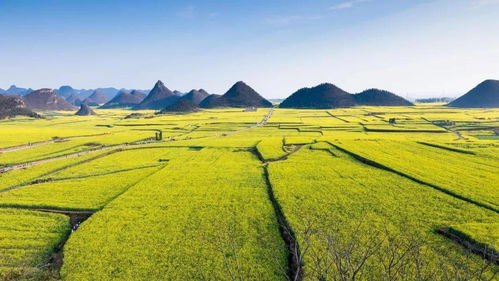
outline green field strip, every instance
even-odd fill
[[[494,212],[499,213],[499,209],[469,198],[462,195],[446,188],[439,186],[433,184],[412,176],[399,170],[389,167],[378,162],[364,157],[356,153],[343,148],[335,144],[331,143],[334,147],[343,152],[350,155],[357,160],[363,163],[371,166],[377,168],[394,173],[400,176],[404,177],[413,181],[420,184],[433,188],[448,195],[483,208],[485,208]]]
[[[20,168],[29,167],[34,165],[38,165],[38,163],[44,163],[50,161],[72,157],[78,157],[82,155],[94,152],[113,149],[114,148],[118,148],[122,146],[120,145],[113,145],[111,146],[101,146],[97,148],[92,148],[80,151],[63,154],[50,156],[49,157],[41,158],[37,158],[37,159],[24,162],[15,163],[13,164],[7,165],[2,169],[7,171],[10,169],[18,167]]]
[[[439,148],[450,151],[467,154],[470,154],[474,155],[475,153],[475,152],[467,150],[461,149],[456,148],[439,144],[432,143],[419,141],[417,143],[428,146],[432,147]]]
[[[163,167],[166,165],[162,164],[156,164],[154,165],[147,165],[134,167],[130,168],[111,171],[104,172],[100,173],[91,174],[76,176],[71,177],[51,178],[53,177],[39,179],[43,182],[65,181],[69,180],[78,179],[90,179],[90,181],[92,177],[105,176],[107,175],[118,174],[131,171],[145,169],[157,167]]]
[[[153,137],[147,139],[143,139],[133,143],[125,143],[109,145],[103,145],[96,148],[92,148],[76,152],[69,153],[65,154],[52,156],[27,162],[19,163],[2,167],[0,165],[0,173],[3,173],[7,171],[39,165],[39,164],[56,160],[65,158],[78,157],[90,153],[98,151],[109,150],[113,149],[118,150],[130,147],[137,146],[146,145],[152,143],[156,143]]]
[[[275,196],[274,190],[272,184],[270,180],[268,169],[268,164],[266,163],[263,167],[264,176],[267,189],[268,196],[271,203],[274,209],[275,214],[281,237],[285,243],[287,248],[287,256],[288,262],[286,270],[286,276],[287,280],[302,280],[303,276],[303,262],[299,244],[294,231],[283,212],[282,208]]]
[[[91,175],[99,173],[103,173],[111,171],[122,170],[144,166],[153,166],[158,164],[160,159],[163,159],[162,155],[166,148],[164,147],[158,147],[152,144],[136,147],[127,147],[115,150],[107,154],[103,154],[97,158],[58,170],[43,176],[45,177],[58,178],[82,176]],[[129,160],[133,158],[133,162]]]
[[[478,155],[470,155],[443,150],[439,148],[421,146],[416,143],[407,141],[393,141],[385,140],[381,143],[377,141],[335,141],[334,146],[348,152],[359,160],[381,168],[386,169],[455,197],[468,202],[496,212],[499,212],[498,201],[494,199],[499,197],[499,191],[496,187],[499,179],[496,170],[498,166],[494,158]],[[462,174],[467,176],[458,176]]]
[[[206,278],[220,280],[232,280],[231,273],[245,280],[286,280],[282,270],[286,268],[285,246],[280,236],[274,212],[268,198],[260,161],[248,151],[235,151],[224,149],[205,149],[198,151],[172,149],[168,168],[159,171],[133,187],[93,216],[69,239],[64,251],[65,261],[61,272],[64,279],[88,280],[92,278],[142,280],[160,279],[167,275],[170,280],[193,280]],[[100,260],[87,258],[98,253]],[[157,267],[143,266],[154,262]],[[144,263],[134,263],[138,259]],[[125,242],[128,247],[121,247]]]
[[[37,179],[48,175],[56,172],[62,170],[102,157],[115,152],[107,152],[96,155],[89,154],[79,157],[80,158],[59,159],[53,162],[47,163],[41,165],[35,166],[20,170],[16,170],[3,173],[0,173],[0,193],[14,188],[21,185],[24,185]]]
[[[4,192],[0,194],[0,206],[5,207],[11,207],[31,209],[46,209],[79,211],[98,210],[134,185],[158,170],[157,167],[136,170],[103,176],[95,176],[90,181],[86,178],[61,181],[46,182],[24,186]]]

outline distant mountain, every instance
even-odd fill
[[[25,95],[23,98],[25,102],[27,107],[32,110],[38,111],[51,110],[74,110],[77,108],[65,100],[61,97],[57,95],[55,91],[51,89],[44,88],[44,89],[35,90],[29,94]]]
[[[239,81],[232,86],[225,94],[219,97],[211,97],[208,102],[201,102],[200,106],[209,108],[218,107],[272,107],[272,103],[271,103],[260,95],[253,89],[242,81]]]
[[[81,101],[79,97],[76,93],[73,93],[71,94],[67,97],[64,99],[71,104],[76,105],[80,105],[81,103]]]
[[[13,95],[18,95],[22,96],[28,94],[33,91],[31,88],[21,88],[14,85],[12,85],[6,90],[0,89],[0,94]]]
[[[213,94],[211,94],[201,101],[199,105],[202,108],[211,108],[216,107],[217,100],[221,97],[221,95]]]
[[[311,88],[303,88],[297,91],[280,103],[279,107],[284,108],[304,108],[317,109],[340,108],[345,108],[359,105],[374,106],[409,106],[414,104],[388,91],[377,89],[369,89],[357,94],[351,94],[332,84],[328,83],[325,83]]]
[[[82,116],[88,116],[97,114],[86,104],[84,103],[82,104],[81,104],[80,108],[75,114],[75,115]]]
[[[77,96],[78,98],[78,91],[77,91],[70,86],[68,85],[63,85],[65,86],[60,86],[59,89],[55,90],[58,95],[66,99],[71,96]]]
[[[89,90],[93,92],[97,91],[108,99],[108,101],[115,97],[120,90],[116,88],[112,87],[109,87],[105,88],[97,88],[93,90]]]
[[[162,81],[157,81],[154,87],[140,104],[135,107],[135,109],[162,109],[176,102],[180,97],[176,95],[165,86]]]
[[[181,98],[171,105],[168,106],[164,109],[159,112],[162,113],[175,113],[173,112],[180,113],[185,113],[194,112],[199,110],[199,107],[193,101],[186,99]]]
[[[470,108],[490,108],[499,107],[499,80],[485,80],[467,93],[447,105],[453,107]]]
[[[403,98],[392,93],[388,91],[377,89],[369,89],[360,93],[353,95],[355,101],[358,105],[377,106],[412,106],[413,104]]]
[[[133,96],[139,99],[141,100],[139,101],[143,101],[147,95],[144,91],[140,90],[133,90],[129,93]]]
[[[197,90],[194,89],[192,90],[180,98],[183,99],[188,100],[193,102],[194,104],[199,105],[205,98],[209,96],[209,95],[205,90],[201,89]]]
[[[95,90],[90,96],[81,102],[90,106],[96,106],[104,104],[110,100],[103,92],[99,90]]]
[[[183,92],[176,90],[174,90],[173,93],[174,94],[178,96],[182,96],[185,94]]]
[[[332,84],[326,83],[310,88],[303,88],[297,91],[283,101],[279,106],[281,108],[327,108],[350,107],[356,104],[354,97],[345,91]]]
[[[106,97],[108,101],[116,95],[119,91],[118,89],[111,87],[106,88],[88,89],[75,89],[69,85],[65,85],[60,87],[56,90],[55,90],[58,95],[64,97],[67,101],[70,96],[74,100],[78,99],[83,100],[89,97],[96,92],[97,92],[101,95]],[[95,103],[91,98],[88,102]]]
[[[133,92],[129,92],[125,90],[121,90],[115,97],[101,107],[102,108],[119,108],[132,107],[136,106],[142,102],[146,96],[143,92],[136,90],[131,91]]]
[[[26,104],[22,98],[17,96],[12,96],[4,95],[0,94],[0,119],[9,118],[17,116],[26,116],[36,118],[40,118],[41,116],[34,112],[26,108]]]

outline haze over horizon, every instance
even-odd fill
[[[262,1],[148,1],[110,0],[68,1],[0,0],[0,35],[7,43],[0,44],[0,88],[6,88],[13,84],[24,87],[38,88],[68,85],[78,88],[116,87],[121,88],[150,89],[157,80],[162,80],[169,88],[184,91],[201,87],[212,93],[223,93],[236,81],[243,80],[267,98],[283,98],[300,88],[330,82],[350,92],[357,92],[369,88],[382,88],[410,98],[437,96],[459,97],[485,79],[499,79],[499,57],[499,0],[413,0],[320,0],[310,3],[294,0]]]

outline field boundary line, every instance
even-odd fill
[[[426,118],[426,117],[422,117],[420,118],[426,121],[435,126],[442,128],[448,132],[455,134],[457,138],[454,140],[464,140],[464,138],[460,132],[456,130],[456,131],[439,124],[435,123],[435,121],[432,121]]]
[[[157,165],[161,167],[153,171],[147,175],[141,178],[133,183],[128,185],[124,190],[113,197],[109,200],[108,199],[107,203],[102,206],[99,210],[99,211],[104,209],[105,207],[128,191],[133,187],[155,174],[161,171],[167,167],[169,165]]]
[[[263,165],[263,172],[268,196],[275,213],[278,224],[279,230],[281,237],[284,241],[288,249],[288,261],[287,276],[290,280],[295,281],[301,281],[303,278],[302,263],[302,258],[298,241],[297,241],[295,233],[291,227],[275,195],[268,171],[268,163]]]
[[[453,152],[461,153],[463,154],[476,155],[476,153],[475,152],[461,149],[449,147],[437,144],[421,141],[417,141],[416,143],[427,146],[437,148],[442,149]]]
[[[74,208],[51,206],[50,205],[44,206],[32,206],[28,204],[0,203],[0,208],[13,208],[31,210],[46,210],[68,212],[96,212],[102,209],[107,205],[132,187],[153,174],[166,167],[168,165],[158,165],[149,168],[157,167],[161,167],[135,181],[125,186],[123,191],[120,192],[116,195],[112,197],[104,203],[102,207],[94,208]],[[29,185],[26,185],[7,190],[9,191],[22,188]],[[0,193],[5,193],[5,190]]]
[[[70,177],[56,178],[43,178],[43,176],[37,178],[33,180],[29,181],[13,186],[7,188],[0,191],[0,194],[5,192],[19,189],[26,186],[46,183],[51,182],[56,182],[70,180],[75,180],[103,176],[122,173],[131,171],[144,169],[162,166],[167,166],[163,164],[155,164],[153,165],[149,165],[130,168],[94,174],[79,176]]]
[[[8,203],[10,204],[2,204],[0,205],[0,209],[8,209],[6,208],[15,209],[19,209],[31,211],[37,211],[59,213],[63,214],[68,213],[72,213],[76,214],[81,213],[94,213],[100,210],[101,209],[95,208],[96,209],[80,208],[72,208],[62,207],[60,208],[52,206],[32,206],[21,204],[12,204]]]
[[[469,236],[462,232],[451,227],[441,227],[443,228],[438,228],[435,232],[449,239],[474,253],[474,254],[478,255],[484,259],[496,264],[499,265],[499,253],[496,249],[478,241]]]
[[[147,165],[134,167],[130,168],[111,171],[93,174],[78,176],[69,177],[57,178],[50,178],[40,179],[42,180],[47,180],[41,182],[53,182],[69,180],[85,179],[88,178],[103,176],[122,173],[137,170],[145,169],[163,166],[167,166],[163,164],[150,164],[152,165]],[[27,184],[37,184],[36,179],[35,182],[31,182]]]
[[[31,183],[32,182],[49,175],[63,170],[69,168],[98,159],[112,154],[120,151],[122,151],[118,149],[116,150],[109,151],[81,161],[63,166],[50,171],[43,174],[34,178],[19,184],[5,188],[1,190],[0,189],[0,194],[17,188]]]
[[[335,115],[329,111],[326,110],[326,113],[332,117],[339,120],[345,122],[345,123],[349,123],[351,122],[345,119],[343,119]]]
[[[263,174],[268,198],[273,208],[278,225],[280,235],[286,245],[287,250],[288,262],[286,273],[288,280],[293,281],[301,281],[303,278],[303,272],[302,268],[303,264],[299,244],[296,238],[295,233],[291,227],[275,195],[268,170],[269,162],[266,161],[256,147],[253,147],[253,152],[262,163],[263,165]],[[286,160],[288,155],[285,155]]]
[[[420,184],[425,185],[444,193],[453,197],[486,209],[494,212],[499,214],[499,210],[493,207],[485,204],[466,197],[444,188],[424,181],[400,171],[394,169],[372,160],[366,158],[332,143],[328,141],[327,142],[337,149],[349,155],[360,162],[373,167],[383,170],[391,172]]]

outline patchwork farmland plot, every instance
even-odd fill
[[[498,280],[497,260],[499,223],[499,145],[495,137],[499,119],[499,111],[495,109],[456,109],[435,105],[407,107],[361,107],[320,110],[260,109],[253,111],[238,109],[210,109],[187,114],[157,114],[149,110],[96,109],[96,116],[75,116],[62,112],[46,112],[47,119],[16,118],[0,120],[0,280],[377,280]],[[130,113],[141,113],[130,118]]]
[[[448,259],[447,255],[455,255],[454,251],[444,252],[450,245],[434,232],[438,227],[467,222],[480,222],[484,225],[493,224],[498,221],[499,217],[496,213],[467,203],[435,190],[429,189],[393,173],[374,168],[357,161],[343,152],[333,149],[333,154],[317,148],[308,149],[304,148],[292,155],[285,161],[269,163],[269,174],[276,196],[297,236],[304,258],[305,280],[328,280],[343,273],[336,263],[358,258],[358,264],[352,266],[359,266],[361,257],[369,247],[380,246],[381,250],[364,265],[360,272],[369,280],[386,280],[392,277],[402,280],[416,278],[417,270],[410,265],[403,269],[405,276],[387,276],[388,272],[375,269],[380,265],[378,260],[388,258],[389,246],[385,244],[395,237],[417,237],[432,246],[423,253],[433,264],[428,264],[424,271],[432,272],[437,280],[443,277],[439,270],[451,270],[445,262],[437,265],[436,261]],[[374,239],[380,239],[386,232],[390,234],[386,241],[379,241],[380,245],[370,244]],[[343,274],[351,278],[355,270],[345,265]],[[351,249],[349,243],[360,243]],[[345,255],[341,258],[335,259],[334,255]],[[339,243],[335,246],[328,243]]]
[[[92,278],[105,279],[154,280],[166,276],[179,280],[207,279],[218,280],[246,279],[257,280],[281,280],[286,268],[285,247],[279,235],[272,207],[267,197],[265,184],[259,162],[251,152],[222,149],[204,149],[200,151],[191,151],[183,149],[171,149],[171,159],[168,166],[135,186],[85,223],[79,231],[72,236],[65,248],[65,262],[62,272],[63,277],[73,280],[87,280],[89,271],[93,271]],[[90,240],[96,241],[90,246],[86,242]],[[98,254],[101,259],[91,259]]]
[[[455,196],[479,205],[485,206],[497,212],[499,211],[499,191],[498,187],[499,179],[499,164],[496,159],[490,158],[485,155],[471,155],[462,151],[454,151],[441,147],[433,147],[410,142],[376,141],[338,142],[338,146],[380,164],[436,187]]]
[[[0,213],[0,277],[5,279],[42,278],[43,274],[43,267],[52,253],[54,249],[70,229],[69,220],[63,215],[45,213],[15,209],[11,209],[1,208]]]

